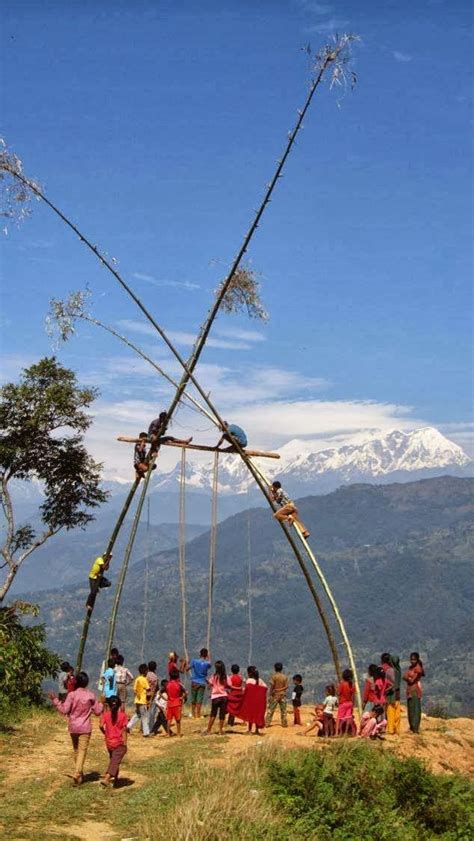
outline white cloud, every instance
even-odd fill
[[[398,51],[393,51],[393,56],[397,62],[403,63],[407,63],[411,61],[412,61],[412,56],[408,54]]]
[[[221,339],[210,336],[206,342],[206,346],[212,348],[234,350],[248,350],[252,348],[248,341],[242,341],[227,339]],[[122,328],[138,334],[157,337],[157,333],[152,325],[144,323],[131,319],[119,320],[118,325]],[[165,333],[172,342],[180,346],[191,347],[195,344],[196,335],[187,331],[171,330],[165,329]]]
[[[215,333],[220,336],[224,336],[251,342],[261,342],[266,341],[266,336],[258,331],[242,329],[232,327],[216,326],[215,329]]]
[[[426,424],[425,420],[414,416],[409,406],[370,401],[284,400],[250,404],[243,400],[238,405],[219,404],[223,418],[240,424],[246,429],[251,446],[262,448],[274,448],[299,438],[311,442],[315,451],[331,447],[339,447],[349,443],[360,443],[378,432],[394,429],[409,430]],[[124,400],[113,403],[100,402],[95,407],[94,425],[87,434],[87,441],[91,452],[96,459],[105,463],[105,477],[132,478],[132,446],[115,441],[118,434],[135,435],[145,428],[162,407],[154,400]],[[173,420],[171,432],[177,437],[193,435],[195,440],[209,445],[216,442],[217,430],[207,419],[182,406]],[[166,473],[177,462],[176,450],[163,448],[157,469]]]
[[[197,290],[201,288],[201,285],[188,281],[177,281],[164,279],[160,279],[148,274],[139,272],[135,272],[132,276],[136,279],[145,281],[156,287],[168,287],[183,288],[189,290]]]
[[[310,33],[312,32],[320,34],[326,34],[343,31],[349,24],[349,20],[333,17],[330,18],[330,19],[306,26],[306,31]]]

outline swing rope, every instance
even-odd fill
[[[148,596],[149,574],[150,537],[149,533],[150,525],[150,499],[148,496],[147,503],[147,526],[145,548],[146,555],[145,560],[144,592],[143,622],[142,633],[141,660],[143,663],[145,656],[145,648],[147,631],[148,611]]]
[[[147,473],[144,479],[141,493],[139,499],[127,545],[114,596],[114,600],[109,621],[109,625],[104,657],[104,663],[106,663],[112,646],[118,614],[118,610],[124,585],[129,563],[133,548],[143,507],[151,476],[153,465],[156,459],[156,456],[150,460]]]
[[[181,455],[180,489],[179,500],[179,572],[181,595],[182,638],[184,657],[187,664],[189,659],[187,645],[187,627],[186,596],[186,573],[185,556],[186,534],[185,507],[186,475],[186,450],[183,449]]]
[[[207,642],[206,646],[209,652],[210,648],[213,601],[216,551],[217,533],[217,511],[218,489],[218,469],[219,455],[217,450],[214,455],[213,476],[212,490],[211,513],[210,545],[209,554],[208,600]]]
[[[249,638],[248,663],[252,665],[253,659],[253,627],[252,604],[252,569],[251,546],[251,523],[249,497],[249,488],[247,488],[247,571],[247,592],[248,596],[247,600],[248,608],[248,622]]]

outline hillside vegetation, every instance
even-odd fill
[[[300,512],[312,531],[311,539],[344,616],[361,670],[384,650],[396,651],[405,661],[410,650],[419,650],[426,665],[425,698],[459,714],[474,709],[471,644],[473,583],[472,520],[474,480],[445,477],[407,484],[378,486],[360,485],[343,488],[324,497],[309,497],[300,501]],[[290,670],[302,672],[308,701],[313,690],[319,698],[333,672],[325,638],[301,573],[268,510],[254,509],[227,519],[218,528],[216,576],[213,619],[213,655],[246,666],[249,655],[248,585],[249,557],[251,562],[253,639],[251,657],[265,673],[276,659],[282,659]],[[139,661],[144,637],[144,656],[157,658],[161,668],[170,647],[182,651],[177,551],[169,550],[139,561],[130,571],[120,612],[116,642],[134,669]],[[87,591],[86,580],[84,586],[35,594],[52,648],[74,661]],[[192,652],[204,643],[207,614],[209,534],[204,534],[191,541],[186,548],[188,640]],[[95,672],[102,658],[111,595],[109,590],[98,599],[86,655],[86,667]],[[115,555],[111,578],[115,582],[121,558]],[[149,594],[144,605],[145,585]]]

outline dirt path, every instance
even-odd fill
[[[87,841],[133,837],[119,833],[104,819],[106,815],[97,815],[92,807],[78,810],[84,820],[78,821],[72,804],[72,818],[65,826],[59,822],[55,809],[56,795],[64,797],[64,786],[72,785],[72,753],[66,723],[58,716],[36,714],[12,735],[0,738],[0,765],[2,773],[0,792],[7,805],[2,808],[0,827],[10,839],[39,839],[55,838],[70,839],[81,838]],[[421,735],[417,736],[410,733],[403,717],[401,737],[387,737],[384,747],[404,756],[412,755],[424,760],[436,772],[458,772],[468,775],[474,772],[474,721],[467,719],[444,720],[423,718]],[[230,762],[263,744],[277,744],[289,748],[324,748],[326,742],[311,735],[305,737],[300,735],[303,728],[292,727],[282,728],[275,717],[273,725],[258,736],[247,734],[245,726],[237,726],[222,739],[216,735],[203,740],[202,734],[207,722],[184,718],[183,723],[183,737],[178,743],[195,751],[212,767],[230,767]],[[151,780],[153,761],[159,758],[165,760],[173,745],[178,745],[177,737],[170,739],[163,735],[145,740],[136,729],[129,738],[129,752],[123,765],[124,785],[109,794],[123,801],[129,791],[137,791]],[[105,770],[106,760],[102,737],[95,723],[86,768],[89,773],[87,789],[98,795],[100,774]],[[15,805],[13,794],[18,792],[19,801],[24,794],[28,804],[28,812],[22,824],[12,832],[11,821]],[[302,707],[302,721],[309,722],[312,711],[310,707]],[[8,804],[12,802],[10,815]]]

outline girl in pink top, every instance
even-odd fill
[[[215,674],[206,680],[211,689],[211,711],[205,736],[210,734],[218,712],[219,712],[219,735],[223,735],[223,729],[227,708],[227,677],[225,665],[221,660],[215,661]]]
[[[64,702],[60,702],[54,694],[50,692],[49,696],[58,711],[69,718],[69,732],[71,737],[75,759],[75,770],[73,778],[75,786],[83,781],[83,769],[92,731],[92,714],[99,716],[103,710],[103,706],[91,691],[87,689],[89,678],[85,672],[79,672],[76,681],[77,688],[68,694]]]

